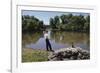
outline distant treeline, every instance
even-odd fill
[[[22,18],[22,31],[25,32],[31,32],[37,30],[43,30],[43,23],[44,25],[43,21],[41,21],[37,18],[33,16],[25,15],[23,15]]]
[[[50,18],[49,23],[50,24],[49,27],[50,28],[53,30],[59,30],[72,31],[87,32],[89,32],[90,28],[90,16],[88,15],[89,16],[77,15],[73,15],[71,14],[65,15],[64,14],[60,16],[56,16],[52,18]],[[22,18],[22,30],[23,32],[28,31],[41,30],[45,30],[46,28],[46,26],[43,21],[41,21],[37,18],[33,16],[23,15]]]
[[[80,31],[89,32],[90,26],[90,16],[88,15],[89,16],[78,15],[80,16],[75,15],[77,16],[71,14],[65,15],[64,14],[60,16],[55,16],[54,18],[50,18],[50,24],[53,29],[65,30],[72,31]]]

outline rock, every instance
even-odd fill
[[[82,50],[84,49],[78,47],[76,48],[64,48],[57,50],[54,52],[50,52],[48,56],[48,60],[50,61],[54,61],[67,60],[79,60],[90,59],[90,53],[86,50]]]

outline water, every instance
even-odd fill
[[[86,33],[74,32],[58,31],[51,31],[49,32],[50,36],[51,39],[50,40],[51,45],[53,49],[54,50],[58,50],[56,49],[71,47],[72,43],[73,42],[75,46],[76,47],[80,47],[87,50],[91,50],[89,48],[89,42],[90,44],[89,40],[90,42],[89,38],[89,34]],[[46,49],[46,45],[45,40],[43,36],[43,32],[41,30],[40,32],[36,32],[29,34],[28,33],[21,35],[23,36],[22,39],[22,47],[25,48],[40,49]]]

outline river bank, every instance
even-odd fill
[[[90,59],[90,55],[89,51],[85,50],[84,50],[81,48],[77,48],[79,47],[75,48],[62,48],[58,50],[57,50],[54,52],[43,50],[36,49],[32,49],[28,48],[22,49],[22,60],[23,64],[25,62],[35,62],[50,61],[60,61],[75,60],[85,60]]]
[[[47,61],[48,59],[48,52],[44,50],[39,50],[35,49],[25,48],[26,49],[22,49],[22,62],[36,62]]]

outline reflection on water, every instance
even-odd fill
[[[50,42],[52,46],[52,47],[54,50],[62,48],[71,47],[72,42],[74,42],[74,44],[76,47],[80,47],[84,49],[89,50],[89,42],[90,44],[89,40],[90,42],[89,38],[89,34],[85,33],[75,32],[70,32],[62,31],[64,32],[60,31],[51,31],[53,32],[49,32],[50,36],[51,37]],[[46,46],[45,40],[43,36],[43,32],[35,32],[31,34],[23,34],[22,41],[22,47],[25,48],[23,47],[27,48],[40,49],[46,49],[46,48],[45,44]]]

